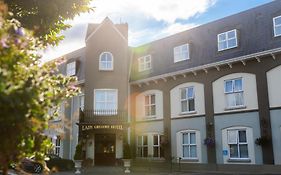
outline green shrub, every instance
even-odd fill
[[[74,156],[74,160],[82,160],[83,156],[82,155],[82,144],[80,143],[78,143],[76,147],[76,150]]]
[[[130,145],[128,143],[124,143],[123,152],[123,159],[131,159],[132,158]]]

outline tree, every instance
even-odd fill
[[[67,18],[65,17],[60,20],[54,17],[50,17],[55,19],[43,22],[42,28],[32,28],[36,22],[25,22],[23,18],[17,18],[21,15],[18,14],[14,16],[8,13],[8,8],[15,12],[14,8],[26,9],[26,2],[31,3],[31,1],[26,0],[21,3],[20,0],[8,0],[8,7],[0,0],[0,108],[0,136],[1,140],[0,149],[0,168],[2,168],[4,174],[7,174],[7,170],[10,163],[14,163],[27,156],[34,155],[36,159],[42,159],[50,143],[47,138],[43,133],[46,128],[48,121],[52,116],[48,115],[48,110],[56,106],[64,100],[78,94],[79,89],[72,85],[77,80],[74,78],[66,77],[58,73],[57,66],[61,62],[53,62],[45,64],[40,64],[40,56],[35,53],[45,45],[57,41],[61,38],[57,36],[57,31],[64,29],[63,25],[50,25],[49,30],[46,26],[54,20],[61,24],[62,20]],[[32,30],[27,30],[22,27],[21,23],[13,17],[23,21],[23,25]],[[10,1],[24,6],[23,7],[11,5]],[[44,37],[54,37],[50,41]],[[79,13],[79,9],[74,13],[75,14]],[[22,10],[24,15],[25,16],[26,11]],[[36,5],[37,1],[33,0]]]
[[[14,14],[13,18],[17,19],[21,23],[23,27],[33,31],[35,36],[40,38],[44,44],[57,44],[64,36],[58,36],[61,31],[71,26],[65,24],[65,20],[72,19],[77,15],[83,12],[88,12],[92,10],[89,6],[90,0],[50,0],[46,1],[42,0],[4,0],[8,7],[9,11]]]

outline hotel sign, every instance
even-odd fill
[[[95,129],[93,130],[102,129],[106,129],[119,130],[123,130],[123,125],[83,125],[82,127],[82,131],[90,130]]]

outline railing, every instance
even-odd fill
[[[128,123],[128,115],[127,111],[121,110],[83,110],[85,111],[80,110],[80,116],[79,121],[80,123],[84,123],[103,124],[123,124]]]

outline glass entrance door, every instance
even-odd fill
[[[115,142],[116,144],[116,138],[115,134],[96,134],[95,137],[95,165],[114,165],[116,160],[115,154],[116,152],[116,147]]]

